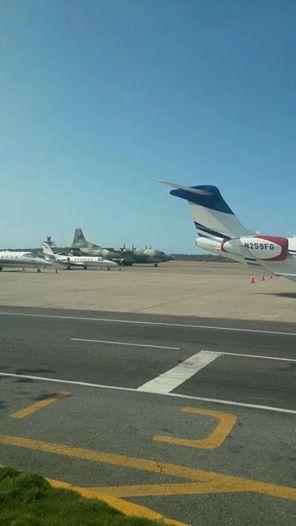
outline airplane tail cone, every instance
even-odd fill
[[[253,275],[250,279],[250,284],[254,284],[255,282],[255,278]]]

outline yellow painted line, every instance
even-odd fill
[[[116,454],[97,451],[85,448],[71,446],[54,443],[48,443],[44,441],[0,434],[0,444],[20,447],[59,455],[107,464],[115,465],[127,468],[135,469],[143,471],[170,475],[182,478],[195,480],[199,478],[195,469],[156,461]]]
[[[227,492],[227,493],[246,492],[256,493],[281,498],[292,500],[296,500],[296,488],[253,480],[240,477],[196,469],[183,466],[128,456],[96,451],[89,449],[53,443],[48,443],[43,441],[6,435],[0,435],[0,444],[21,447],[34,450],[91,461],[120,466],[126,468],[134,469],[182,478],[197,481],[204,483],[208,494],[212,490],[218,489],[220,493]],[[201,493],[202,484],[198,484],[199,489],[198,493]]]
[[[218,411],[189,407],[185,407],[180,411],[188,413],[206,415],[217,419],[219,422],[213,431],[206,438],[194,440],[165,435],[155,435],[152,440],[164,442],[171,444],[183,446],[187,447],[209,449],[214,449],[220,447],[231,432],[237,421],[237,416],[232,414]]]
[[[64,391],[59,393],[58,393],[53,396],[40,401],[29,406],[19,411],[10,414],[10,418],[16,419],[20,419],[24,418],[41,409],[48,406],[53,403],[57,401],[58,399],[70,396],[69,392]]]
[[[256,493],[292,500],[296,500],[296,490],[293,488],[266,483],[224,475],[220,478],[218,473],[214,475],[219,477],[208,482],[201,483],[201,482],[169,484],[132,485],[120,486],[111,486],[91,488],[93,490],[99,491],[108,495],[121,498],[134,497],[161,496],[194,495],[202,494],[221,493]]]
[[[189,526],[186,524],[166,517],[146,507],[134,503],[128,502],[119,498],[107,495],[90,488],[85,488],[72,485],[68,483],[47,478],[51,485],[57,488],[67,489],[78,492],[83,497],[91,499],[98,499],[102,501],[128,516],[144,517],[151,520],[161,521],[168,526]]]

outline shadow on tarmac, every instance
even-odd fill
[[[289,292],[273,292],[265,293],[267,292],[261,293],[262,292],[256,294],[265,295],[272,295],[272,296],[285,298],[292,299],[296,299],[296,291],[295,293]]]

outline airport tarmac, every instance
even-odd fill
[[[0,372],[1,400],[0,463],[33,470],[45,476],[72,484],[128,504],[131,513],[135,504],[152,516],[156,512],[165,517],[165,524],[178,526],[249,525],[294,526],[296,519],[295,423],[296,413],[295,381],[296,377],[296,324],[158,315],[12,307],[0,307],[0,339],[1,353]]]
[[[110,271],[82,270],[60,270],[57,275],[52,268],[38,274],[33,269],[25,272],[6,270],[0,273],[0,305],[96,310],[118,312],[150,313],[164,315],[187,316],[249,320],[271,320],[287,322],[296,322],[296,283],[280,278],[271,278],[267,275],[265,281],[261,281],[258,275],[255,284],[249,284],[250,276],[249,269],[236,264],[226,263],[205,263],[172,261],[160,265],[156,268],[149,266],[137,266]]]

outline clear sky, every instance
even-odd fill
[[[51,234],[58,244],[71,244],[74,227],[83,226],[88,239],[102,245],[117,246],[123,244],[150,245],[171,252],[194,252],[195,231],[185,202],[169,196],[167,187],[155,184],[154,180],[163,179],[187,185],[212,184],[219,186],[226,200],[246,225],[267,234],[296,235],[296,162],[295,151],[296,129],[296,0],[151,0],[0,0],[0,89],[1,97],[0,134],[0,248],[39,246],[46,234]]]

